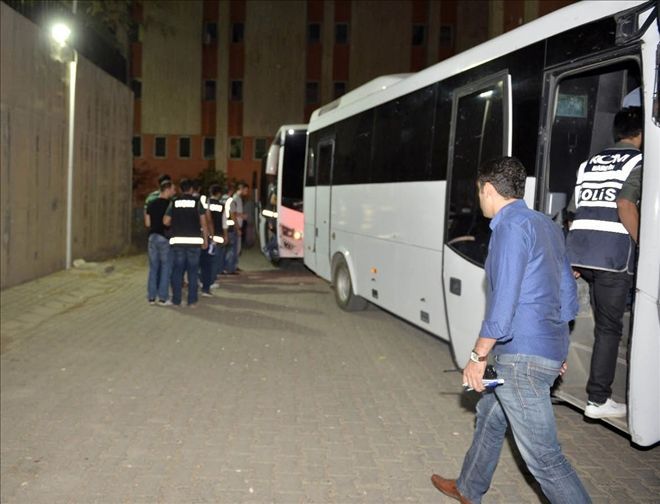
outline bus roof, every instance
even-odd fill
[[[314,111],[310,119],[308,131],[312,132],[356,114],[462,72],[508,53],[515,49],[527,46],[584,24],[633,8],[652,3],[641,0],[628,0],[604,1],[584,0],[555,11],[429,67],[414,74],[380,77],[354,90],[340,98]],[[381,79],[396,78],[400,78],[384,87],[376,84]],[[351,94],[355,99],[350,99]]]

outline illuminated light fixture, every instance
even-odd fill
[[[380,88],[383,90],[386,90],[387,88],[388,87],[384,85]]]
[[[372,267],[370,271],[371,271],[372,274],[377,274],[378,271],[376,267]]]
[[[293,135],[294,134],[294,130],[293,129],[289,129],[288,132],[289,135]]]
[[[478,96],[481,98],[490,98],[495,93],[491,90],[480,93]]]
[[[296,240],[300,240],[302,237],[302,233],[298,231],[295,231],[293,235],[293,238]]]
[[[65,24],[61,22],[57,22],[51,26],[51,36],[61,47],[65,46],[67,41],[71,34],[71,29]]]

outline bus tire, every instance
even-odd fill
[[[343,257],[340,257],[334,269],[333,276],[333,284],[336,302],[341,309],[345,311],[360,311],[366,309],[368,305],[367,300],[353,293],[352,281],[348,267]]]

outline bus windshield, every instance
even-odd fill
[[[281,202],[283,206],[300,211],[302,210],[303,202],[304,163],[305,159],[306,135],[306,131],[302,130],[298,130],[292,134],[288,134],[285,141],[284,156],[283,164],[282,183]]]

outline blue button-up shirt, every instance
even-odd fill
[[[481,328],[480,337],[497,339],[493,353],[536,355],[563,362],[567,355],[569,338],[568,322],[574,319],[578,309],[576,283],[566,256],[563,233],[551,219],[539,212],[529,209],[523,200],[517,200],[502,208],[490,222],[491,234],[488,256],[485,264],[488,300],[485,318]]]

